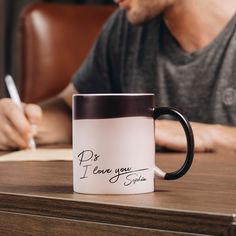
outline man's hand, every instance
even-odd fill
[[[22,104],[23,112],[11,99],[5,98],[0,100],[0,150],[19,149],[23,149],[28,147],[28,140],[37,133],[37,127],[41,121],[42,117],[42,111],[40,107],[36,105],[32,104]]]
[[[199,123],[191,122],[192,127],[195,141],[195,152],[213,152],[218,151],[221,149],[225,149],[236,150],[236,127],[231,127],[219,125],[215,125]],[[186,143],[186,138],[182,127],[179,122],[175,121],[163,120],[156,120],[155,134],[156,144],[166,148],[178,151],[185,151],[187,146]]]

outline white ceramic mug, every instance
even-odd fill
[[[89,194],[132,194],[154,192],[154,176],[155,174],[162,178],[171,180],[179,178],[185,174],[189,169],[192,163],[194,152],[194,143],[192,130],[188,121],[179,112],[172,108],[164,107],[154,108],[154,94],[79,94],[73,96],[73,187],[75,192]],[[187,140],[187,149],[186,160],[179,170],[171,173],[166,173],[160,169],[155,164],[155,144],[154,129],[155,119],[164,114],[171,115],[178,119],[184,128]]]

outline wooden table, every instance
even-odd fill
[[[170,181],[156,180],[156,193],[133,195],[85,195],[73,193],[72,186],[72,162],[0,162],[0,235],[8,236],[21,235],[73,236],[78,235],[159,235],[169,236],[190,235],[236,235],[236,153],[225,153],[217,154],[211,153],[209,154],[197,154],[190,172],[184,177],[177,181]],[[172,170],[181,163],[183,154],[173,153],[157,153],[159,166],[168,170]]]

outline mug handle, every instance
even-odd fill
[[[191,166],[193,160],[194,154],[194,141],[193,132],[189,122],[187,120],[180,112],[175,109],[171,107],[159,107],[154,109],[154,120],[158,119],[160,116],[165,115],[170,115],[176,118],[181,124],[185,132],[186,137],[187,141],[187,149],[186,158],[184,163],[179,169],[175,171],[170,173],[166,173],[159,168],[160,167],[155,166],[154,171],[157,176],[162,178],[166,180],[174,180],[179,178],[186,174],[186,173],[189,169]]]

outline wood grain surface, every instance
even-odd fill
[[[79,231],[83,235],[117,235],[121,234],[130,235],[226,235],[236,236],[236,157],[235,153],[222,152],[218,154],[213,153],[203,154],[196,154],[191,170],[182,178],[176,181],[165,181],[159,179],[155,181],[155,193],[132,195],[86,195],[74,193],[72,186],[72,162],[55,161],[51,162],[0,162],[0,233],[5,231],[5,235],[76,235],[73,233]],[[182,163],[184,153],[157,153],[157,162],[161,168],[170,171],[175,169]],[[36,225],[39,229],[35,231],[31,229],[30,224]],[[48,230],[49,224],[53,229]]]

